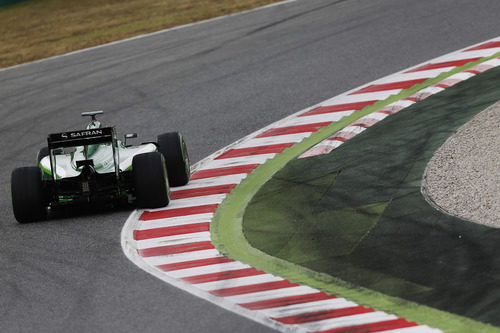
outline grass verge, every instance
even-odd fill
[[[30,0],[0,8],[0,68],[36,60],[131,37],[212,18],[235,13],[282,1],[283,0],[103,0],[70,1],[60,0]]]

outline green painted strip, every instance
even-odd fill
[[[39,165],[39,166],[44,173],[50,176],[52,175],[51,170],[47,168],[45,168],[42,164],[41,162]]]
[[[288,162],[310,148],[358,119],[441,81],[450,76],[468,69],[476,65],[500,56],[500,52],[494,55],[460,67],[417,85],[385,100],[376,103],[320,130],[301,142],[294,145],[260,166],[247,176],[226,198],[220,205],[215,214],[210,227],[212,242],[221,253],[273,274],[278,275],[291,281],[311,286],[329,293],[341,296],[362,304],[403,317],[409,320],[439,328],[451,332],[500,332],[498,328],[463,317],[414,303],[365,288],[352,285],[347,282],[331,276],[313,271],[278,258],[273,257],[251,246],[244,237],[242,229],[242,219],[247,205],[260,188],[264,184],[279,170],[283,168]]]

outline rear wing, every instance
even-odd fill
[[[48,147],[50,150],[58,148],[81,146],[91,145],[95,144],[110,143],[116,141],[116,135],[113,127],[109,127],[105,128],[100,128],[83,130],[59,133],[51,134],[48,137]]]
[[[53,150],[59,148],[83,146],[85,147],[85,156],[86,160],[76,162],[78,166],[89,165],[93,165],[93,160],[88,160],[87,149],[88,146],[98,144],[111,143],[112,149],[115,173],[116,179],[119,179],[119,159],[117,145],[116,133],[114,127],[108,127],[104,128],[98,128],[75,131],[51,134],[50,133],[47,139],[48,143],[51,171],[54,182],[57,177],[55,172],[56,166],[56,159]]]

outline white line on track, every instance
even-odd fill
[[[210,234],[207,230],[207,232],[202,232],[185,234],[172,236],[152,238],[151,239],[141,240],[136,241],[137,249],[144,249],[163,246],[176,245],[196,242],[205,241],[210,241]]]
[[[411,73],[400,73],[393,76],[395,77],[387,77],[383,79],[378,80],[376,84],[381,84],[395,82],[420,79],[432,77],[436,77],[442,73],[448,72],[449,71],[456,67],[454,65],[449,67],[441,68],[429,70],[413,72]]]
[[[234,166],[238,166],[252,164],[262,164],[269,159],[274,157],[277,154],[272,153],[270,154],[261,154],[250,156],[246,156],[230,158],[215,160],[210,163],[210,168],[221,168]],[[235,149],[244,148],[248,147],[242,146],[234,146]],[[257,147],[256,145],[252,147]]]
[[[241,182],[248,175],[245,173],[240,173],[238,174],[225,176],[213,177],[192,180],[185,186],[181,189],[193,189],[203,187],[207,187],[216,185],[237,184]],[[207,164],[207,169],[212,169],[210,164]],[[202,169],[201,171],[206,169]]]
[[[357,306],[357,304],[353,302],[347,300],[343,298],[337,298],[333,299],[330,299],[312,302],[302,303],[298,304],[279,307],[261,310],[266,314],[271,317],[283,317],[313,312],[330,310],[346,308]]]
[[[242,304],[252,302],[268,300],[276,299],[284,295],[289,296],[296,296],[309,294],[318,292],[318,290],[307,286],[293,286],[295,287],[284,288],[245,294],[225,297],[229,301],[235,304]]]
[[[345,104],[350,103],[361,102],[369,100],[383,100],[392,95],[398,94],[403,89],[395,89],[391,90],[387,90],[375,92],[354,94],[352,95],[348,94],[346,95],[342,95],[333,98],[320,104],[323,106],[329,106],[339,104]],[[371,85],[366,85],[362,87],[370,86]]]
[[[235,145],[234,148],[244,148],[257,147],[269,145],[273,144],[290,143],[294,143],[302,141],[306,137],[310,136],[310,133],[299,133],[297,134],[291,134],[278,136],[274,137],[270,137],[254,138],[244,142]],[[250,157],[245,157],[241,159],[244,161],[252,161]],[[244,164],[253,164],[251,162]]]
[[[178,278],[192,277],[199,275],[217,273],[234,270],[240,269],[251,268],[251,266],[242,263],[237,261],[233,261],[235,262],[230,262],[226,263],[209,265],[191,268],[179,270],[172,271],[167,273],[173,277]]]
[[[312,332],[327,329],[331,329],[351,326],[370,323],[374,323],[393,319],[397,319],[397,317],[393,315],[389,315],[383,312],[370,312],[372,313],[367,313],[347,316],[338,318],[322,320],[316,322],[304,323],[303,326],[305,329]]]
[[[194,223],[209,222],[213,219],[213,213],[208,213],[206,214],[200,214],[185,216],[168,218],[158,219],[146,221],[142,221],[140,227],[136,230],[149,230],[164,227],[178,226],[185,225],[189,225]]]
[[[216,194],[214,195],[210,195],[198,197],[182,199],[172,200],[172,204],[168,206],[169,209],[173,209],[189,207],[204,205],[217,204],[221,203],[226,196],[226,194]]]
[[[196,284],[196,287],[203,290],[210,291],[222,289],[226,289],[245,286],[262,283],[274,282],[279,281],[283,281],[283,278],[277,277],[271,274],[263,274],[261,275],[252,276],[246,277],[236,278],[224,280]]]
[[[199,260],[213,258],[224,257],[215,249],[206,250],[194,251],[186,253],[180,253],[167,256],[149,257],[144,259],[149,265],[154,266],[164,265],[196,260]]]

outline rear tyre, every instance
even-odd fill
[[[189,158],[185,141],[180,133],[176,132],[170,132],[158,136],[158,150],[162,153],[165,158],[166,162],[167,171],[169,179],[169,184],[172,186],[182,186],[188,183],[190,176],[190,171]]]
[[[41,177],[41,170],[37,167],[22,167],[14,170],[11,175],[11,189],[13,210],[16,220],[20,223],[25,223],[41,221],[47,219],[47,202],[43,188]]]
[[[48,147],[42,147],[39,151],[37,155],[37,166],[39,166],[41,160],[45,157],[49,155],[49,152]]]
[[[169,202],[169,184],[163,155],[157,152],[151,152],[137,155],[133,157],[132,166],[133,178],[135,190],[136,204],[139,208],[157,208],[166,206]]]

